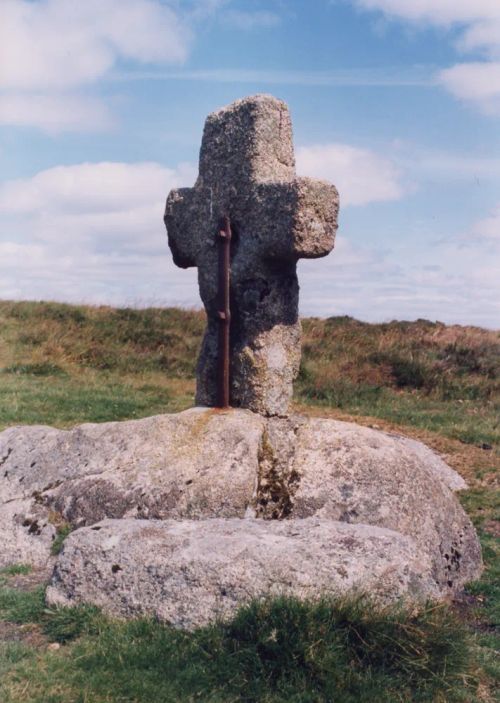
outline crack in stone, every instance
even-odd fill
[[[299,485],[301,476],[295,465],[295,449],[297,433],[301,425],[307,422],[306,418],[296,416],[289,418],[269,418],[263,430],[258,455],[258,478],[255,502],[255,517],[270,520],[281,520],[291,517],[293,510],[293,499]]]
[[[12,447],[7,449],[7,454],[0,458],[0,467],[4,465],[6,463],[13,451]]]

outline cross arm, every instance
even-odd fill
[[[167,230],[168,240],[175,264],[181,268],[185,268],[197,266],[197,261],[204,229],[207,219],[206,211],[208,207],[202,193],[194,188],[182,188],[171,190],[167,198],[164,219]]]
[[[266,248],[270,257],[277,258],[319,258],[327,255],[333,249],[337,225],[337,219],[339,207],[339,197],[336,187],[327,182],[310,178],[299,177],[290,182],[266,183],[258,185],[258,196],[261,206],[262,220],[260,230],[265,232]]]

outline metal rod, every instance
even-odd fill
[[[227,408],[230,404],[230,323],[231,319],[230,306],[230,260],[232,231],[229,217],[227,215],[223,217],[219,231],[219,297],[218,308],[219,326],[218,349],[218,407]]]

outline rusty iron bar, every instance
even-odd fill
[[[231,319],[230,304],[230,261],[232,232],[229,216],[225,215],[222,220],[219,232],[219,289],[218,312],[219,324],[218,347],[218,407],[227,409],[230,405],[230,323]]]

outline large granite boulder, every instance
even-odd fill
[[[371,556],[388,565],[392,556],[404,553],[395,572],[421,575],[419,588],[410,588],[408,579],[400,582],[400,590],[382,586],[388,594],[431,595],[443,598],[454,594],[481,572],[481,553],[476,533],[452,491],[466,487],[464,481],[439,456],[417,441],[344,422],[299,416],[288,418],[265,418],[249,411],[194,408],[179,414],[158,416],[135,421],[83,425],[68,431],[44,427],[19,427],[0,432],[0,528],[4,537],[0,546],[0,566],[23,561],[39,566],[46,565],[58,525],[69,523],[75,530],[58,561],[65,564],[69,549],[85,548],[87,573],[94,573],[90,551],[103,532],[83,529],[110,518],[119,522],[106,523],[121,538],[121,553],[127,549],[121,530],[129,530],[140,543],[148,533],[144,520],[154,520],[155,534],[170,535],[175,526],[163,531],[159,521],[186,521],[190,540],[198,540],[196,530],[210,529],[214,555],[206,554],[216,565],[229,529],[237,545],[246,529],[253,540],[293,537],[293,529],[308,531],[307,524],[325,524],[335,540],[338,530],[351,530],[359,541],[372,534],[389,533],[404,549],[382,541]],[[363,561],[352,584],[373,591],[372,559],[367,559],[374,542],[369,541],[356,554]],[[242,578],[250,572],[245,551],[227,547]],[[274,576],[252,578],[252,585],[242,582],[237,593],[255,593],[254,585],[260,583],[264,593]],[[70,595],[72,584],[62,566],[57,577],[60,598],[66,584]],[[310,544],[311,552],[318,561],[323,550],[334,563],[335,553]],[[139,533],[132,530],[130,519],[138,520]],[[146,563],[153,553],[143,545]],[[274,559],[266,546],[266,565]],[[411,545],[415,560],[407,559]],[[101,559],[96,550],[96,570]]]
[[[440,588],[460,588],[474,576],[476,561],[480,556],[476,532],[449,488],[464,488],[465,482],[430,450],[419,442],[349,423],[317,418],[297,426],[294,455],[289,464],[289,471],[296,477],[292,489],[293,516],[298,519],[313,516],[344,522],[367,524],[392,529],[412,538],[421,552],[425,552],[430,556],[435,580]]]
[[[354,525],[315,518],[266,522],[258,519],[214,519],[194,521],[105,520],[89,528],[83,528],[69,536],[56,566],[46,597],[50,604],[68,606],[91,602],[116,616],[126,617],[148,615],[181,627],[190,629],[232,614],[241,603],[263,595],[292,595],[304,598],[317,598],[323,595],[339,595],[357,590],[366,591],[383,603],[404,599],[420,600],[439,596],[439,591],[432,578],[429,560],[417,550],[411,539],[391,530],[363,525]]]
[[[13,562],[27,561],[41,565],[46,561],[58,524],[68,523],[74,528],[95,523],[105,518],[162,518],[244,517],[255,491],[259,450],[265,420],[248,411],[230,412],[194,408],[183,413],[150,417],[144,420],[81,425],[70,431],[38,426],[14,427],[0,433],[0,526],[2,534],[10,536],[0,546],[0,567]]]

